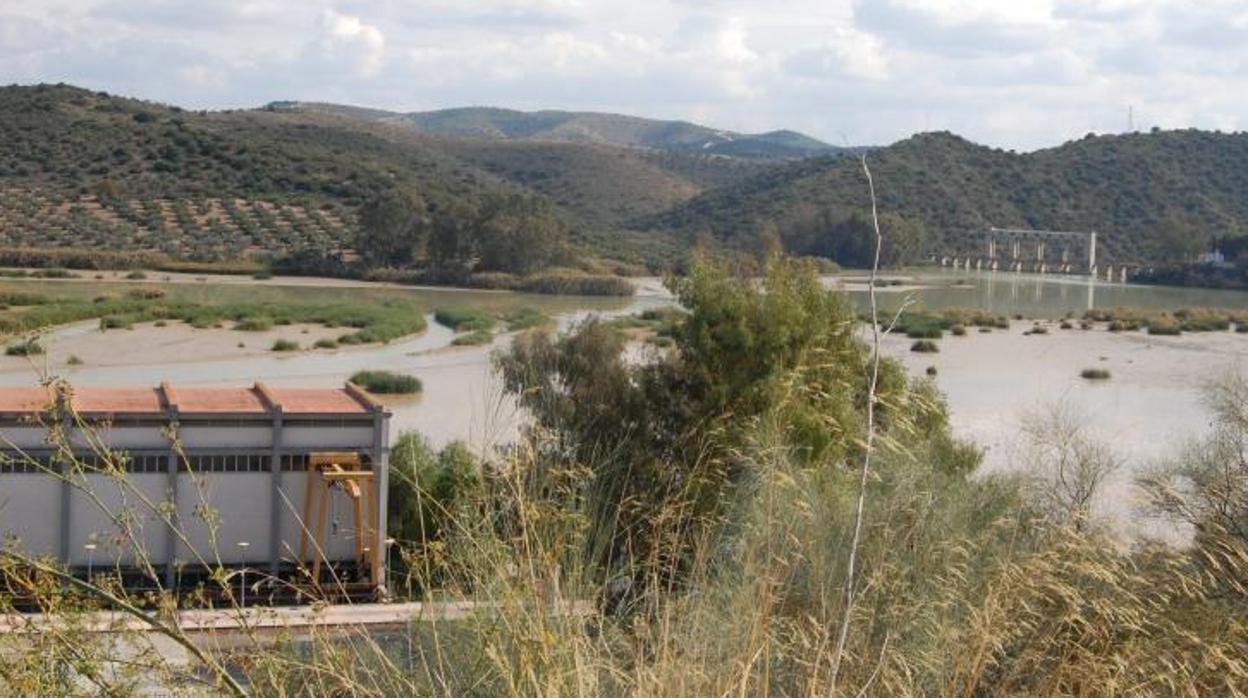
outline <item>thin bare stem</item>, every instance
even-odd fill
[[[870,474],[875,432],[875,407],[881,357],[881,346],[876,289],[882,243],[876,198],[873,181],[865,152],[861,157],[861,165],[868,184],[872,211],[872,222],[875,234],[875,249],[868,290],[871,314],[872,349],[871,370],[867,400],[867,430],[864,456],[860,471],[858,496],[856,506],[853,532],[848,558],[845,585],[845,603],[836,646],[831,662],[828,696],[835,695],[838,677],[845,649],[855,601],[855,579],[857,559],[865,508],[866,492]]]
[[[71,586],[103,600],[119,609],[124,613],[141,621],[160,634],[167,637],[182,647],[212,671],[224,687],[233,695],[241,697],[247,693],[227,670],[208,656],[178,629],[157,619],[154,615],[146,613],[125,599],[95,584],[78,579],[52,566],[31,558],[6,551],[0,551],[0,555],[53,576]]]

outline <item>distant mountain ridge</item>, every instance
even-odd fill
[[[271,103],[268,108],[287,111],[308,111],[408,126],[423,133],[443,137],[497,141],[517,141],[592,144],[756,158],[798,158],[835,153],[843,149],[791,130],[779,130],[756,134],[747,134],[713,128],[684,121],[662,120],[608,113],[544,110],[531,112],[492,107],[465,107],[422,112],[402,113],[325,103],[288,101]]]

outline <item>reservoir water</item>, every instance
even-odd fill
[[[1201,384],[1231,371],[1248,371],[1248,335],[1224,332],[1163,337],[1095,330],[1059,330],[1053,321],[1047,335],[1023,335],[1033,319],[1050,320],[1096,308],[1129,307],[1172,310],[1187,307],[1248,308],[1248,293],[1089,281],[1085,278],[939,270],[888,275],[890,285],[878,287],[880,304],[885,313],[906,302],[914,309],[977,307],[1008,316],[1023,315],[1009,330],[942,339],[940,354],[912,354],[904,337],[889,337],[883,346],[917,376],[934,366],[936,383],[949,400],[954,430],[986,448],[986,469],[1018,469],[1023,463],[1020,426],[1028,414],[1060,402],[1084,415],[1088,429],[1114,447],[1126,464],[1114,487],[1126,498],[1132,474],[1207,429],[1210,417],[1201,399]],[[521,419],[491,370],[490,353],[510,341],[504,334],[485,347],[451,347],[452,332],[430,320],[428,331],[390,344],[279,354],[267,351],[273,337],[219,329],[198,330],[179,325],[101,332],[93,321],[59,329],[44,339],[48,354],[35,362],[16,357],[0,357],[0,387],[36,384],[42,374],[62,375],[79,385],[154,385],[164,380],[183,385],[245,385],[260,379],[276,385],[334,386],[359,369],[385,369],[414,374],[425,383],[421,396],[389,400],[394,413],[392,434],[417,429],[437,444],[460,438],[482,451],[513,438]],[[615,315],[673,303],[658,279],[643,279],[634,298],[543,296],[470,290],[410,288],[310,279],[172,278],[151,282],[175,298],[221,301],[325,301],[407,299],[428,309],[451,306],[504,310],[535,306],[556,317],[563,328],[592,313]],[[125,281],[5,281],[0,287],[82,297],[123,292]],[[865,308],[866,286],[860,273],[827,278],[828,285],[845,290],[859,308]],[[1111,380],[1091,383],[1077,376],[1087,366],[1110,369]],[[289,327],[272,330],[273,336],[308,331],[305,347],[320,329]],[[67,365],[69,355],[79,356],[82,365]]]

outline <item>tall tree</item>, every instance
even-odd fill
[[[485,271],[499,271],[520,274],[528,274],[551,264],[565,254],[568,234],[566,226],[558,217],[553,205],[545,198],[508,195],[494,197],[487,201],[475,230],[475,235],[478,253],[478,269]]]
[[[475,252],[475,224],[480,214],[472,207],[462,203],[455,202],[448,205],[439,207],[433,213],[428,248],[428,260],[430,269],[438,273],[455,276],[469,272]]]
[[[1180,264],[1189,262],[1202,253],[1207,251],[1210,243],[1210,235],[1196,220],[1188,216],[1171,214],[1159,221],[1153,228],[1151,237],[1159,259],[1167,263]]]
[[[384,192],[362,206],[359,212],[360,228],[355,245],[363,260],[371,266],[407,267],[424,256],[426,244],[429,236],[430,218],[426,202],[414,192],[395,188]]]

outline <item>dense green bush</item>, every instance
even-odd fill
[[[454,346],[479,346],[491,343],[495,336],[488,330],[474,330],[463,334],[458,335],[450,342]]]
[[[1148,325],[1147,331],[1149,335],[1168,336],[1176,336],[1181,334],[1181,330],[1178,325],[1168,322],[1154,322]]]
[[[508,331],[516,331],[549,326],[555,321],[547,314],[538,308],[524,307],[503,315],[503,319],[507,324]]]
[[[15,343],[7,345],[4,352],[8,356],[29,356],[43,354],[44,348],[35,337]]]
[[[272,318],[261,316],[255,316],[246,318],[235,323],[234,329],[239,331],[260,332],[271,330],[274,325]]]
[[[356,372],[348,379],[353,383],[372,393],[383,394],[413,394],[421,391],[422,385],[419,379],[413,376],[394,373],[389,371],[368,370]]]
[[[472,508],[480,505],[484,484],[478,460],[462,442],[452,442],[436,454],[425,439],[416,432],[404,432],[390,450],[390,505],[388,511],[388,534],[404,544],[405,555],[394,559],[402,587],[410,590],[444,582],[449,557],[439,551],[455,536],[455,522],[473,514]]]
[[[467,308],[437,308],[434,314],[436,322],[457,332],[486,331],[493,329],[496,323],[496,316],[484,310]]]
[[[939,345],[935,342],[928,339],[921,339],[911,343],[910,351],[920,353],[935,353],[939,352]]]
[[[285,339],[279,339],[274,341],[270,349],[275,352],[285,352],[296,351],[300,349],[300,345],[297,341]]]

